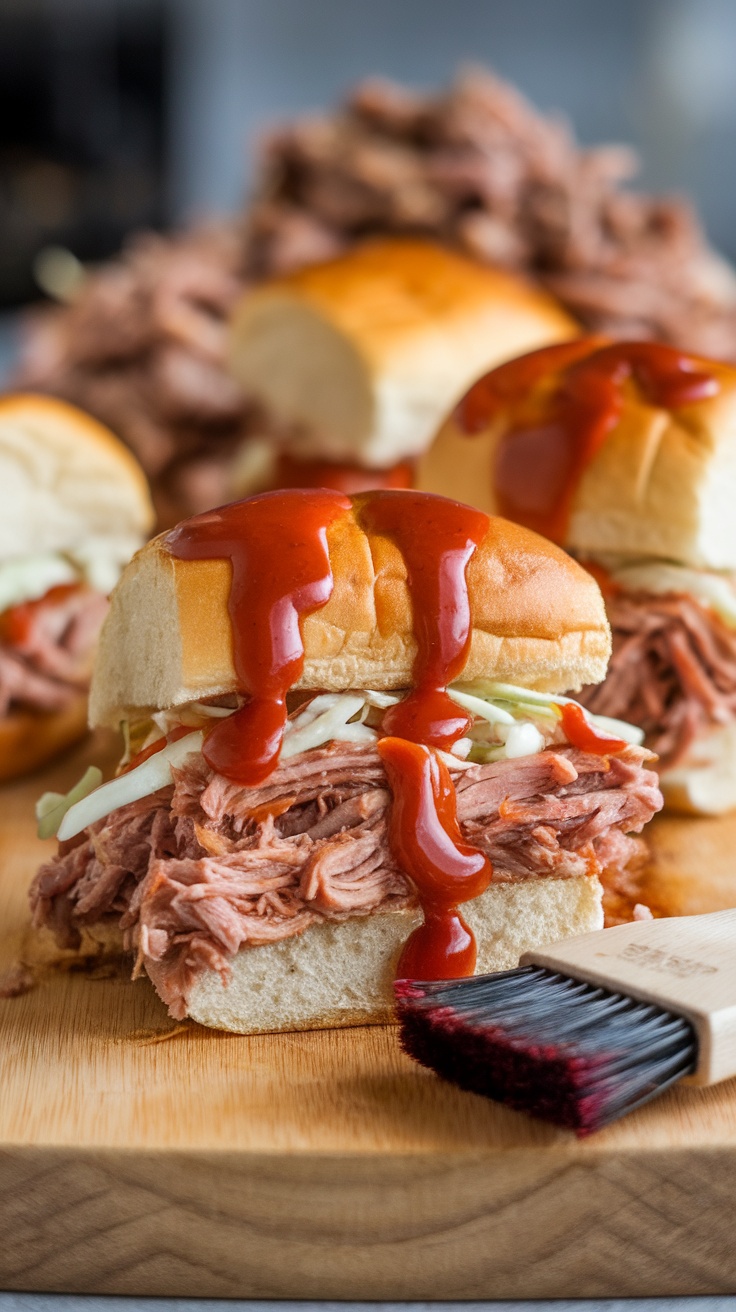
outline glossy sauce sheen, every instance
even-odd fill
[[[395,737],[383,737],[378,746],[393,796],[390,826],[390,842],[395,859],[414,881],[419,893],[424,921],[411,935],[402,951],[398,968],[399,977],[421,979],[459,978],[474,973],[477,952],[474,936],[458,911],[458,904],[478,896],[487,888],[493,874],[487,856],[463,841],[457,818],[455,789],[447,766],[432,748]]]
[[[415,473],[414,461],[405,461],[386,469],[370,469],[354,464],[317,460],[303,460],[284,453],[278,459],[274,480],[274,488],[329,488],[349,494],[356,494],[375,489],[408,489],[413,486]]]
[[[494,491],[500,513],[560,543],[565,541],[574,497],[584,472],[619,419],[624,401],[624,384],[633,379],[650,405],[673,410],[717,394],[720,386],[715,375],[707,370],[707,362],[687,355],[671,347],[650,342],[625,342],[601,345],[601,338],[588,338],[536,351],[493,370],[472,387],[456,412],[458,424],[471,436],[498,418],[508,418],[509,426],[499,441],[495,456]],[[539,395],[545,379],[551,384]]]
[[[599,755],[614,754],[621,751],[628,745],[626,741],[603,733],[594,726],[577,703],[569,703],[562,706],[562,727],[568,742],[573,746],[583,751]]]
[[[388,537],[400,550],[406,565],[417,650],[413,671],[413,692],[385,713],[379,749],[393,793],[391,845],[397,861],[410,875],[418,891],[425,923],[411,935],[398,965],[401,976],[427,979],[456,977],[474,973],[476,954],[474,937],[457,910],[458,904],[478,896],[489,884],[493,870],[486,856],[462,841],[456,817],[455,789],[448,770],[434,749],[448,749],[467,732],[473,720],[450,699],[445,689],[464,667],[471,638],[471,613],[466,573],[473,554],[489,529],[488,516],[458,503],[426,493],[375,492],[357,500],[358,519],[367,532]]]
[[[418,648],[413,669],[413,692],[384,716],[385,733],[447,750],[466,732],[473,720],[447,696],[446,686],[459,676],[465,664],[471,636],[471,618],[466,572],[471,557],[489,529],[488,516],[451,500],[421,492],[394,493],[377,491],[357,500],[358,519],[368,532],[388,537],[397,546],[405,561],[413,614],[414,634]]]
[[[333,587],[326,537],[328,527],[351,508],[350,500],[339,492],[322,489],[266,493],[189,519],[167,536],[166,543],[171,554],[182,559],[225,558],[233,565],[228,609],[232,627],[234,664],[240,688],[250,699],[233,715],[218,721],[205,738],[203,754],[211,768],[236,783],[253,786],[265,779],[277,764],[287,714],[286,694],[299,679],[305,659],[299,620],[327,603]]]
[[[29,601],[19,603],[0,614],[0,640],[4,640],[11,645],[21,645],[27,641],[32,631],[36,617],[40,611],[60,604],[84,585],[73,583],[56,585],[47,591],[42,597]]]

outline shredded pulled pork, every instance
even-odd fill
[[[62,711],[88,683],[94,649],[108,605],[106,598],[87,587],[54,589],[47,598],[15,609],[15,613],[22,611],[22,623],[7,623],[12,611],[0,617],[0,718],[13,710]]]
[[[515,89],[480,69],[461,76],[443,95],[419,95],[379,79],[359,86],[343,108],[329,116],[304,120],[273,134],[267,146],[261,186],[247,223],[247,272],[258,276],[320,258],[369,233],[423,233],[455,245],[479,259],[537,276],[587,328],[624,338],[651,337],[716,357],[736,359],[736,281],[730,267],[709,248],[695,214],[684,201],[636,193],[623,188],[639,166],[631,149],[613,144],[583,151],[561,118],[541,116]]]
[[[607,609],[613,633],[613,653],[605,682],[584,689],[578,698],[592,713],[620,717],[643,728],[647,747],[659,755],[661,767],[670,768],[682,761],[694,739],[736,716],[736,632],[691,596],[617,592],[607,597]]]
[[[715,358],[736,361],[736,280],[730,267],[710,249],[695,215],[685,202],[633,192],[624,186],[638,168],[633,151],[613,144],[583,151],[561,119],[541,116],[510,86],[480,70],[460,77],[445,93],[421,96],[380,80],[364,83],[333,114],[299,121],[271,135],[264,145],[252,204],[241,221],[168,239],[147,235],[88,280],[75,305],[40,316],[30,333],[17,384],[63,395],[104,420],[130,444],[152,479],[160,517],[172,521],[227,499],[227,463],[244,436],[262,434],[262,423],[232,382],[225,366],[226,321],[230,308],[246,283],[334,256],[360,238],[383,233],[425,234],[488,262],[533,275],[588,328],[622,338],[655,338]]]
[[[231,960],[242,946],[269,943],[300,933],[312,924],[416,905],[412,885],[392,859],[386,830],[391,797],[376,748],[336,742],[284,762],[259,788],[241,788],[212,773],[198,754],[176,772],[174,786],[121,809],[91,827],[79,841],[61,845],[59,854],[39,870],[31,890],[35,924],[51,926],[64,946],[76,945],[81,927],[111,916],[119,917],[127,947],[137,952],[137,970],[145,967],[176,1019],[185,1016],[187,993],[200,973],[213,968],[226,980]],[[497,881],[593,873],[613,863],[624,864],[639,848],[630,834],[640,830],[662,803],[655,774],[642,765],[647,753],[635,747],[607,759],[566,747],[466,770],[455,777],[462,834],[489,854]]]
[[[131,447],[151,481],[160,521],[171,523],[228,499],[227,467],[254,422],[242,394],[226,368],[225,357],[228,315],[242,288],[240,238],[235,224],[187,232],[169,239],[148,232],[133,239],[122,255],[90,276],[77,299],[68,307],[42,311],[29,318],[18,383],[63,396],[101,419]]]

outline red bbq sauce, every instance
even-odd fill
[[[457,977],[474,973],[476,954],[474,937],[458,912],[458,904],[480,895],[492,878],[491,864],[483,854],[462,841],[457,820],[455,790],[448,770],[434,749],[449,749],[467,731],[473,720],[450,699],[445,689],[464,667],[471,636],[471,615],[466,572],[473,554],[489,528],[488,516],[458,503],[426,493],[375,492],[360,499],[356,512],[366,531],[390,538],[400,550],[406,564],[417,650],[413,671],[413,690],[406,699],[386,712],[378,748],[392,789],[391,846],[396,859],[415,884],[425,921],[410,937],[399,961],[399,975],[423,979]]]
[[[128,773],[135,769],[167,746],[197,731],[191,726],[180,725],[174,728],[168,733],[162,736],[147,747],[142,749],[132,757],[128,763],[118,770],[119,775]]]
[[[79,582],[55,585],[39,598],[17,604],[0,614],[0,638],[12,645],[20,646],[28,641],[39,613],[62,603],[82,586]]]
[[[482,432],[489,423],[525,398],[528,393],[545,379],[553,376],[577,361],[588,356],[600,346],[606,344],[606,339],[599,337],[584,337],[575,340],[538,349],[501,364],[479,379],[469,390],[456,408],[455,417],[461,429],[469,436]]]
[[[457,818],[455,789],[447,766],[431,748],[395,737],[383,737],[378,746],[393,795],[390,829],[391,851],[419,889],[424,921],[411,935],[402,952],[399,967],[400,977],[427,979],[453,978],[473,974],[476,961],[475,939],[456,907],[485,891],[493,874],[490,862],[484,854],[463,841]]]
[[[588,338],[542,349],[502,365],[475,384],[456,412],[458,423],[470,436],[501,416],[510,421],[496,448],[493,476],[496,499],[500,513],[560,543],[565,541],[574,497],[583,474],[622,414],[625,383],[634,381],[649,404],[671,410],[717,394],[720,383],[704,361],[662,344],[635,341],[601,345],[601,338]]]
[[[569,703],[562,706],[562,725],[568,742],[581,750],[600,755],[615,754],[621,751],[628,745],[625,740],[604,734],[590,721],[580,706],[574,703]]]
[[[225,558],[232,563],[232,576],[228,607],[232,629],[234,666],[241,690],[250,698],[235,714],[219,720],[206,736],[202,753],[210,767],[229,779],[249,787],[263,781],[277,764],[287,713],[286,694],[300,676],[305,658],[299,620],[327,604],[333,587],[326,537],[328,527],[352,506],[348,498],[333,489],[273,491],[190,518],[167,536],[166,543],[171,554],[181,559]]]
[[[368,469],[356,464],[317,460],[301,459],[283,452],[279,457],[274,477],[274,488],[329,488],[349,494],[356,494],[375,489],[407,489],[413,487],[415,472],[415,462],[407,460],[386,469]]]
[[[448,499],[421,492],[375,492],[360,499],[357,508],[358,518],[367,531],[390,538],[404,557],[413,613],[414,634],[418,647],[413,670],[414,689],[406,699],[388,711],[382,723],[387,734],[447,750],[469,729],[472,719],[454,703],[445,690],[464,668],[471,635],[471,618],[466,572],[470,559],[489,528],[487,515]]]

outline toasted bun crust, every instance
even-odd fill
[[[386,467],[426,449],[442,417],[480,373],[524,351],[577,336],[579,327],[548,294],[510,273],[484,266],[425,240],[393,239],[370,241],[329,262],[275,279],[247,292],[234,313],[231,333],[230,366],[248,394],[260,401],[274,418],[292,430],[286,441],[289,450],[300,457],[351,461],[373,468]]]
[[[228,607],[231,567],[226,560],[184,561],[171,556],[162,535],[148,544],[130,563],[113,595],[111,608],[103,628],[91,691],[90,723],[116,726],[125,715],[237,690]],[[610,631],[601,594],[593,578],[562,551],[532,532],[496,517],[471,560],[467,573],[474,631],[463,678],[496,678],[551,692],[574,689],[603,679],[610,654]],[[363,687],[390,689],[410,686],[416,648],[404,559],[389,539],[364,533],[352,509],[333,522],[327,536],[335,587],[328,604],[302,622],[306,662],[298,687],[336,691]]]
[[[188,1014],[200,1024],[241,1033],[259,1033],[377,1023],[391,1020],[393,1009],[393,982],[398,955],[409,933],[422,920],[419,913],[395,912],[378,914],[337,924],[314,925],[301,934],[271,945],[243,948],[234,960],[230,983],[224,988],[219,976],[210,971],[198,980],[188,998]],[[526,950],[603,927],[602,890],[598,878],[582,876],[568,879],[544,878],[491,886],[481,897],[463,906],[463,913],[478,942],[477,974],[513,968]]]
[[[153,513],[145,477],[132,455],[104,426],[70,404],[50,397],[16,393],[0,399],[0,560],[19,555],[72,550],[95,540],[117,539],[132,553],[152,527]]]
[[[593,557],[605,553],[672,560],[700,568],[736,569],[736,535],[733,510],[736,499],[736,368],[704,360],[702,364],[720,380],[720,392],[716,396],[670,411],[644,404],[634,383],[627,384],[622,416],[585,472],[577,490],[565,544],[568,549]],[[491,513],[497,509],[493,493],[492,473],[495,448],[503,430],[503,420],[468,438],[450,417],[418,468],[418,487],[470,502]]]
[[[0,782],[5,782],[38,768],[83,737],[87,729],[87,700],[85,695],[79,694],[64,711],[37,713],[14,711],[0,719]]]

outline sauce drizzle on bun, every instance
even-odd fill
[[[566,540],[571,510],[583,474],[621,417],[626,382],[635,381],[648,404],[674,409],[712,397],[721,389],[718,379],[706,361],[662,344],[640,341],[602,344],[602,338],[589,338],[541,349],[507,363],[485,375],[468,392],[455,413],[458,424],[469,436],[480,432],[498,417],[508,422],[495,450],[493,476],[495,500],[501,514],[561,544]]]
[[[248,701],[233,715],[220,721],[208,732],[202,752],[208,764],[226,778],[245,786],[258,784],[272,772],[278,761],[287,715],[286,696],[302,672],[305,657],[299,619],[325,605],[334,590],[326,534],[329,525],[352,506],[348,498],[335,490],[291,490],[263,494],[193,517],[171,532],[166,539],[169,551],[182,560],[225,558],[233,565],[228,608],[231,623],[235,670]]]

